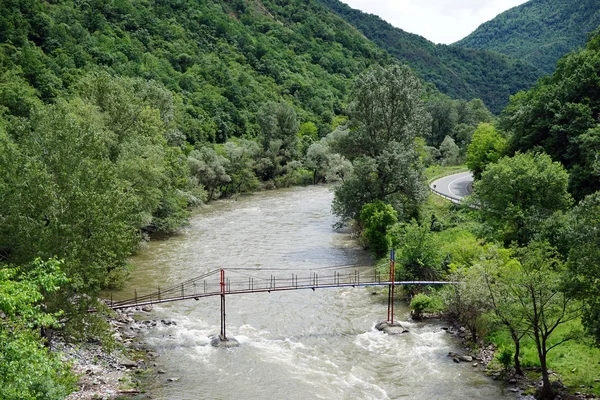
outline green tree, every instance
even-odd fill
[[[581,317],[580,306],[575,299],[564,292],[564,283],[566,268],[553,248],[545,243],[532,243],[526,248],[519,249],[516,254],[521,266],[520,271],[507,278],[513,300],[520,305],[514,312],[521,315],[530,327],[530,335],[534,339],[542,372],[542,385],[541,397],[545,399],[554,399],[555,395],[549,377],[547,357],[549,352],[564,343],[577,337],[580,332],[572,331],[560,336],[555,333],[557,328]]]
[[[278,103],[268,102],[263,105],[257,114],[257,122],[261,131],[265,162],[264,165],[264,179],[274,179],[282,170],[284,165],[298,158],[298,132],[299,126],[294,108],[287,103],[283,102]]]
[[[432,280],[439,279],[442,271],[442,266],[443,256],[440,250],[440,244],[435,234],[431,232],[428,224],[420,224],[414,220],[407,224],[399,224],[393,227],[390,231],[393,246],[397,251],[398,277],[405,280]]]
[[[482,123],[475,131],[467,150],[467,157],[466,164],[469,169],[473,172],[475,179],[479,179],[488,164],[494,163],[498,161],[502,155],[506,145],[506,141],[490,123]]]
[[[583,322],[589,333],[595,337],[596,341],[600,344],[600,298],[598,294],[600,290],[600,191],[588,196],[573,210],[574,224],[571,234],[571,247],[568,257],[569,277],[568,286],[571,290],[571,294],[579,298],[583,303]]]
[[[361,211],[360,220],[364,228],[362,235],[366,240],[369,247],[375,254],[379,258],[387,254],[392,242],[388,234],[388,229],[397,222],[397,214],[393,207],[381,201],[375,201],[377,202],[365,204]]]
[[[208,200],[218,199],[220,195],[220,189],[231,182],[231,178],[226,172],[228,161],[225,157],[218,155],[216,151],[209,147],[203,147],[197,150],[193,150],[188,157],[191,175],[196,179],[198,183],[204,187],[208,194]]]
[[[227,185],[225,191],[225,195],[231,195],[235,193],[245,193],[254,191],[259,189],[260,183],[254,172],[257,158],[260,152],[260,146],[256,142],[246,139],[233,139],[223,145],[221,151],[227,159],[226,168],[226,174],[230,176],[231,180]]]
[[[459,165],[460,150],[453,139],[447,135],[440,146],[440,152],[442,157],[441,164],[445,166]]]
[[[395,65],[387,68],[377,66],[367,71],[357,78],[352,95],[352,101],[349,107],[351,129],[345,141],[343,155],[352,160],[354,167],[354,174],[343,182],[336,190],[333,208],[335,214],[344,222],[350,219],[357,219],[364,204],[381,200],[393,206],[403,220],[416,214],[420,203],[425,199],[425,189],[415,139],[428,134],[430,129],[430,118],[425,109],[420,97],[421,88],[419,81],[408,67]]]
[[[531,333],[531,327],[529,322],[521,311],[522,304],[519,299],[514,297],[513,279],[521,272],[521,264],[512,256],[514,252],[510,249],[499,249],[491,245],[480,261],[472,267],[469,273],[476,275],[476,278],[485,283],[486,291],[485,295],[489,303],[489,323],[498,325],[509,333],[514,345],[513,362],[516,374],[523,375],[520,360],[520,350],[521,340],[527,335]]]
[[[579,200],[600,189],[600,179],[595,168],[599,145],[598,132],[600,112],[600,93],[597,89],[600,81],[600,31],[595,31],[590,37],[586,48],[578,52],[570,54],[560,60],[553,75],[540,81],[531,90],[516,95],[502,114],[500,125],[510,134],[509,153],[524,152],[541,148],[556,161],[560,161],[568,170],[571,176],[569,190],[575,199]]]
[[[309,121],[301,124],[299,127],[297,135],[298,135],[299,145],[301,150],[301,154],[305,154],[310,145],[318,141],[319,137],[318,133],[319,133],[318,129],[314,122]]]
[[[60,271],[61,262],[52,259],[46,262],[36,259],[27,273],[18,268],[0,267],[0,399],[12,399],[35,400],[41,399],[54,400],[64,399],[73,389],[76,379],[71,373],[68,366],[63,363],[56,354],[51,353],[44,343],[40,335],[41,330],[58,325],[59,314],[48,314],[41,310],[45,295],[58,291],[67,281],[65,274]]]
[[[439,148],[445,139],[447,137],[452,135],[457,124],[458,118],[458,113],[453,101],[449,97],[443,96],[430,98],[426,105],[427,110],[431,116],[432,120],[432,127],[431,134],[428,138],[428,142],[431,146]]]
[[[527,244],[543,224],[554,212],[568,209],[572,204],[572,199],[567,191],[568,183],[568,174],[562,165],[552,161],[548,155],[544,154],[518,154],[513,157],[504,157],[495,164],[490,164],[483,173],[480,180],[474,184],[474,198],[479,206],[481,216],[498,232],[506,244],[515,241],[521,244]]]

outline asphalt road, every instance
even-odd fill
[[[435,193],[451,199],[456,202],[460,202],[462,198],[470,194],[471,194],[472,188],[473,176],[471,172],[465,172],[447,176],[431,182],[430,187],[433,191]]]

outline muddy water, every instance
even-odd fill
[[[159,327],[149,331],[145,339],[159,354],[159,367],[167,372],[158,376],[151,395],[158,399],[488,399],[512,398],[499,383],[490,380],[468,363],[456,364],[446,354],[451,351],[460,352],[459,344],[441,329],[441,323],[418,323],[408,320],[408,309],[398,302],[395,315],[412,331],[401,336],[387,336],[374,329],[375,324],[385,318],[387,309],[385,292],[373,289],[346,288],[240,295],[227,297],[227,333],[242,344],[237,349],[219,349],[211,346],[209,337],[220,331],[220,302],[218,297],[164,305],[153,310],[154,317],[173,319],[178,325]],[[132,260],[136,268],[128,290],[117,295],[122,298],[132,294],[134,287],[141,294],[160,286],[165,287],[221,267],[263,269],[271,271],[302,273],[333,265],[370,265],[371,259],[346,234],[333,231],[334,218],[330,212],[332,193],[326,187],[311,187],[261,193],[231,201],[218,202],[197,213],[189,226],[177,235],[161,241],[153,241]],[[165,383],[167,377],[178,377],[178,382]],[[247,271],[239,270],[233,274],[245,275]]]

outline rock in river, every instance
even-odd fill
[[[375,328],[380,331],[382,331],[390,335],[395,335],[404,333],[408,333],[409,331],[399,323],[395,322],[393,324],[385,321],[377,324]]]

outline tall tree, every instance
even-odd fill
[[[571,234],[572,246],[568,256],[568,264],[570,273],[568,283],[573,295],[577,296],[583,303],[583,322],[589,333],[594,336],[598,344],[600,344],[600,224],[600,191],[588,196],[573,210],[574,224]]]
[[[488,164],[497,162],[505,150],[506,141],[493,125],[486,123],[480,124],[472,135],[472,139],[468,147],[466,164],[473,173],[475,179],[479,179],[482,173]]]
[[[543,399],[554,399],[555,395],[549,377],[547,357],[549,352],[564,343],[577,337],[579,333],[575,331],[571,331],[559,336],[556,332],[558,327],[581,317],[580,308],[578,302],[564,291],[564,283],[566,268],[555,251],[547,243],[531,243],[528,247],[519,249],[517,255],[521,267],[519,272],[506,277],[511,288],[511,294],[519,305],[516,313],[522,315],[530,327],[530,335],[534,339],[542,372],[542,380],[543,384],[541,394]]]
[[[352,95],[352,101],[349,107],[351,129],[344,146],[344,155],[352,161],[355,167],[354,174],[346,180],[336,189],[333,210],[343,221],[359,218],[360,211],[365,204],[381,200],[390,204],[396,209],[402,220],[416,214],[419,204],[424,200],[426,193],[415,140],[419,136],[429,135],[431,120],[421,100],[421,86],[419,81],[411,70],[406,66],[394,65],[386,68],[377,66],[365,72],[357,78]]]

